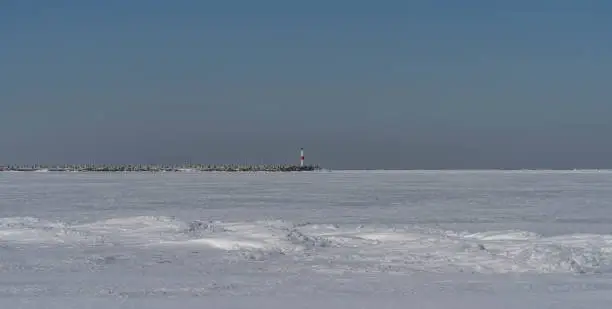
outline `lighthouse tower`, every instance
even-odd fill
[[[300,148],[300,167],[303,167],[304,165],[304,152],[303,148]]]

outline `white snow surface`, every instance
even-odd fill
[[[0,308],[419,308],[609,308],[612,298],[612,171],[333,171],[327,172],[266,173],[0,173]]]

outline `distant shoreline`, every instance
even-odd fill
[[[107,165],[72,165],[50,166],[43,165],[25,166],[0,166],[0,172],[284,172],[311,171],[322,170],[318,165],[307,165],[303,166],[295,165],[196,165],[149,165],[145,164]]]

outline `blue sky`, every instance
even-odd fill
[[[0,1],[0,141],[0,163],[142,162],[279,163],[298,161],[299,147],[305,147],[308,159],[331,168],[532,168],[611,167],[612,143],[608,139],[612,130],[610,92],[612,65],[612,1],[308,1],[301,4],[284,1],[110,1]]]

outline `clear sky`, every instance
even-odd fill
[[[298,163],[300,146],[305,148],[307,161],[334,169],[393,168],[612,168],[612,1],[523,0],[373,1],[246,1],[158,0],[52,1],[0,0],[0,163],[180,163],[187,161],[207,163]]]

